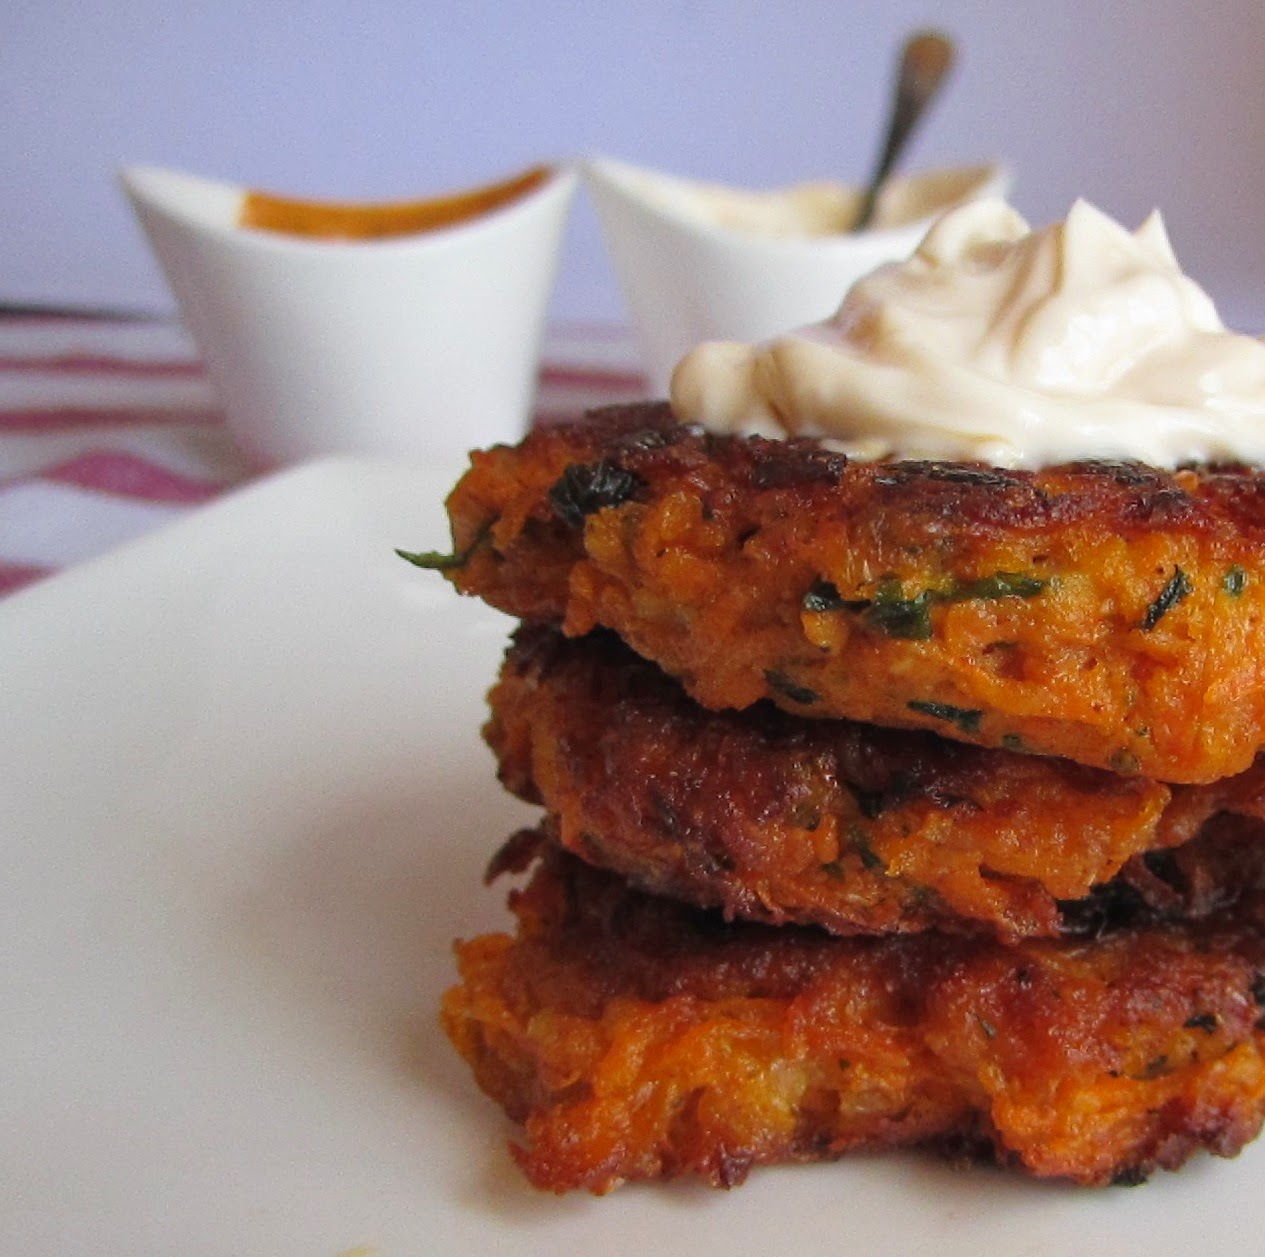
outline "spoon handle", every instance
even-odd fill
[[[903,48],[897,80],[896,95],[883,148],[876,168],[865,190],[860,211],[851,230],[858,231],[868,226],[874,215],[878,195],[921,117],[938,92],[953,63],[955,46],[946,35],[936,31],[921,31],[909,36]]]

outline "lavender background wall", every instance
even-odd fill
[[[1265,6],[1258,0],[1011,1],[725,0],[535,0],[359,1],[5,0],[0,12],[0,301],[86,302],[153,309],[170,302],[116,187],[113,171],[122,163],[142,160],[298,194],[373,198],[428,194],[497,177],[541,159],[602,152],[691,175],[763,186],[815,175],[862,178],[875,156],[896,47],[912,26],[939,24],[958,37],[962,58],[945,101],[921,133],[910,164],[927,166],[1001,156],[1016,170],[1016,205],[1036,223],[1060,216],[1082,194],[1134,226],[1154,204],[1163,209],[1179,256],[1237,327],[1265,329],[1265,76],[1258,70],[1265,39]],[[624,321],[623,306],[588,203],[580,198],[568,236],[554,308],[554,319]]]

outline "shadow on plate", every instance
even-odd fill
[[[456,978],[451,946],[456,938],[509,926],[504,888],[483,886],[482,869],[507,834],[534,817],[532,812],[505,794],[484,767],[472,765],[468,774],[442,781],[422,775],[406,789],[325,804],[307,831],[296,835],[252,880],[234,913],[239,940],[283,988],[287,996],[360,1039],[385,1062],[430,1084],[471,1093],[468,1077],[438,1030],[436,1015],[441,992]]]

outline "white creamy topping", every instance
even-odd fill
[[[973,459],[1004,467],[1037,467],[1079,458],[1127,458],[1169,468],[1185,462],[1237,459],[1265,465],[1265,343],[1226,330],[1206,292],[1180,271],[1159,215],[1153,213],[1134,234],[1086,202],[1076,202],[1065,221],[1034,232],[1004,201],[988,200],[967,204],[937,219],[910,260],[881,267],[855,284],[832,319],[756,346],[717,342],[701,345],[680,361],[670,388],[677,415],[715,430],[822,436],[857,458]]]
[[[862,189],[831,181],[811,181],[769,190],[752,190],[623,167],[623,179],[661,209],[672,214],[743,233],[779,239],[824,237],[849,232],[862,206]],[[997,178],[997,170],[989,165],[927,172],[890,179],[879,195],[872,225],[874,230],[892,229],[916,224],[951,206],[978,195]]]

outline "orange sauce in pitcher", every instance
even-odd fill
[[[252,190],[246,194],[237,220],[240,227],[323,240],[374,240],[429,232],[469,221],[519,199],[542,185],[552,172],[550,167],[539,165],[509,179],[464,192],[431,199],[376,203],[333,202],[300,200]]]

